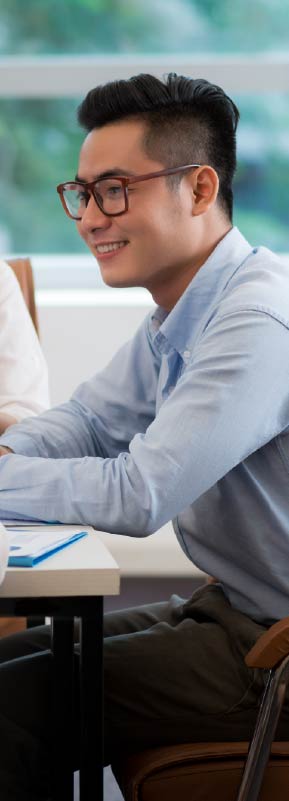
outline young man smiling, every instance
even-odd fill
[[[91,90],[80,108],[79,119],[88,132],[80,154],[77,179],[57,187],[64,207],[98,261],[105,282],[112,287],[145,286],[158,305],[140,327],[132,341],[123,346],[105,370],[78,388],[69,403],[11,429],[2,439],[0,467],[0,516],[23,516],[73,523],[89,523],[100,529],[135,536],[151,534],[172,518],[177,538],[188,557],[208,573],[218,577],[219,584],[205,586],[186,601],[174,596],[167,602],[105,616],[105,762],[117,754],[156,745],[195,740],[248,739],[254,722],[262,679],[245,666],[243,656],[267,625],[288,613],[287,557],[289,541],[288,465],[289,461],[289,392],[286,366],[289,343],[289,276],[287,267],[265,248],[252,248],[232,223],[232,181],[236,165],[235,144],[238,110],[222,90],[207,82],[171,75],[164,81],[145,74]],[[0,785],[3,801],[39,801],[49,796],[49,744],[53,729],[50,714],[49,633],[44,627],[0,642]],[[286,706],[278,736],[288,738],[288,710]],[[25,704],[33,691],[38,707]]]
[[[148,125],[142,118],[133,117],[108,124],[100,128],[93,128],[85,140],[80,155],[78,180],[84,183],[97,180],[96,194],[104,184],[106,192],[115,193],[109,200],[112,217],[105,216],[94,200],[92,192],[86,205],[84,196],[81,218],[77,223],[79,232],[98,261],[104,281],[111,286],[145,286],[151,293],[155,301],[168,311],[172,309],[197,271],[231,227],[231,222],[224,209],[216,208],[215,203],[219,186],[217,171],[207,164],[194,166],[166,177],[161,153],[153,143],[148,147],[145,140],[157,135],[155,129],[151,134],[145,133]],[[127,190],[129,207],[124,215],[114,216],[114,208],[124,203],[124,187],[108,179],[109,172],[114,176],[130,176]],[[188,160],[188,152],[180,153],[176,161],[183,166]],[[74,190],[61,190],[64,198]],[[175,182],[175,192],[169,184],[169,179]],[[204,157],[196,143],[196,151]],[[187,152],[189,146],[180,149]],[[175,152],[171,159],[176,162]]]

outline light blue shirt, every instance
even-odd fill
[[[232,605],[259,620],[270,620],[289,615],[289,268],[266,248],[252,248],[234,227],[219,244],[168,315],[160,307],[146,317],[133,339],[121,348],[106,369],[79,387],[68,403],[14,427],[0,440],[17,453],[0,458],[0,517],[32,517],[41,520],[91,524],[99,529],[139,537],[154,532],[172,518],[176,534],[188,558],[208,573],[218,577]]]

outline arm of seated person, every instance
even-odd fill
[[[3,434],[6,429],[18,422],[17,418],[3,412],[0,412],[0,434]]]

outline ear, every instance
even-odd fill
[[[206,213],[215,202],[218,194],[219,186],[219,180],[216,172],[210,165],[203,165],[190,174],[190,180],[193,193],[193,204],[192,215],[197,216]]]

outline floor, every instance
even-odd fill
[[[121,793],[112,773],[111,769],[108,766],[104,771],[104,801],[123,801],[123,796]],[[78,774],[75,774],[75,782],[74,801],[79,801],[78,782]]]
[[[123,796],[116,782],[112,773],[111,769],[109,767],[104,770],[104,801],[123,801]]]

